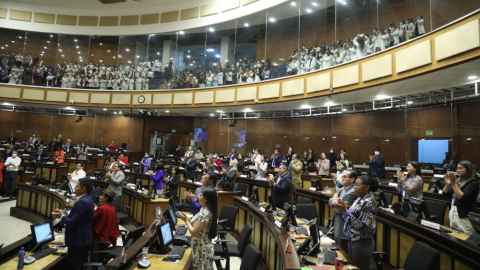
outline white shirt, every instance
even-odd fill
[[[21,162],[21,158],[17,157],[16,158],[10,157],[8,157],[4,164],[6,165],[11,163],[15,166],[6,166],[6,170],[9,171],[18,171],[19,166]]]
[[[73,172],[71,175],[72,176],[70,180],[70,185],[71,183],[72,188],[75,188],[76,184],[77,184],[79,179],[87,177],[86,176],[86,174],[84,170],[82,169],[83,170]]]

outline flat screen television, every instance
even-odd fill
[[[448,140],[418,140],[418,163],[425,163],[442,164],[443,160],[445,157],[445,153],[448,152]]]

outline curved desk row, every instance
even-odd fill
[[[376,251],[383,251],[387,253],[383,256],[383,260],[396,268],[403,268],[406,257],[410,249],[415,241],[421,241],[426,243],[441,252],[440,263],[440,269],[443,270],[455,269],[453,270],[476,269],[480,269],[480,249],[465,241],[468,235],[454,231],[451,233],[440,232],[421,226],[420,223],[412,221],[406,218],[380,209],[377,216],[377,232],[375,237],[376,245]],[[333,210],[328,204],[329,195],[304,189],[297,189],[297,194],[302,197],[312,199],[317,206],[318,214],[323,225],[327,225],[327,217],[333,217]]]

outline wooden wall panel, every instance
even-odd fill
[[[55,23],[62,25],[76,25],[77,23],[77,16],[65,15],[59,15],[61,14],[57,15],[57,22]]]
[[[32,18],[32,12],[23,11],[19,10],[10,9],[10,13],[9,18],[11,20],[15,20],[31,22]]]
[[[53,14],[41,13],[35,12],[34,17],[34,22],[41,23],[54,24],[55,22],[55,14]]]
[[[142,25],[151,24],[155,24],[159,23],[159,19],[160,15],[157,13],[153,14],[147,14],[141,15],[140,25],[141,24]]]
[[[164,23],[178,21],[179,19],[179,11],[171,11],[173,12],[169,12],[161,13],[161,23]]]
[[[98,17],[96,16],[79,16],[78,26],[97,26],[98,24]]]
[[[7,13],[7,9],[5,8],[0,8],[0,18],[5,19],[6,19]]]
[[[199,16],[199,7],[193,7],[195,8],[186,9],[182,10],[181,13],[181,20],[186,20],[196,18]]]
[[[149,144],[150,134],[154,134],[156,132],[161,133],[172,134],[172,129],[176,129],[176,134],[188,134],[193,133],[195,124],[195,117],[175,117],[161,116],[159,117],[149,117],[145,118],[145,122],[143,130],[143,136],[142,149],[149,149]]]
[[[220,3],[212,3],[214,4],[205,5],[201,7],[201,12],[200,16],[202,17],[212,15],[219,13],[220,9]]]
[[[138,25],[139,20],[139,16],[137,15],[134,15],[130,16],[122,16],[121,18],[120,25],[123,26],[134,25]]]
[[[118,16],[101,16],[100,19],[99,26],[118,26],[118,22],[119,18]]]

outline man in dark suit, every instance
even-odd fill
[[[63,137],[62,139],[62,134],[60,134],[59,133],[58,138],[57,140],[60,145],[63,145],[64,141]]]
[[[34,148],[38,149],[40,145],[43,145],[44,143],[41,136],[37,136],[37,139],[35,141],[33,147],[34,145]]]
[[[35,155],[35,161],[36,163],[40,163],[43,162],[43,158],[46,157],[47,157],[48,153],[47,154],[47,149],[45,149],[43,144],[40,144],[36,154]]]
[[[183,166],[185,169],[185,174],[188,180],[195,180],[195,172],[197,164],[197,160],[194,158],[193,157],[193,153],[190,152],[188,158],[186,159],[182,157]]]
[[[233,160],[238,158],[238,154],[236,153],[236,149],[232,149],[228,156],[229,159],[228,162],[229,163]]]
[[[336,163],[338,155],[339,154],[335,153],[334,148],[331,148],[330,152],[327,156],[327,159],[331,160],[330,161],[330,168],[336,168]]]
[[[70,139],[68,139],[67,142],[64,147],[65,151],[65,153],[71,154],[73,152],[74,148],[75,145],[72,143]]]
[[[276,149],[274,152],[274,154],[272,154],[270,159],[267,161],[271,163],[271,167],[274,169],[279,168],[282,163],[283,158],[279,151],[279,149]]]
[[[62,210],[56,208],[52,214],[55,218],[59,218],[62,225],[66,226],[65,239],[65,243],[68,248],[68,255],[72,268],[70,268],[75,270],[86,269],[83,265],[86,261],[87,257],[88,248],[92,243],[92,225],[94,214],[94,201],[90,193],[93,187],[91,179],[81,178],[75,188],[75,194],[78,199],[71,210],[70,214],[68,214],[66,209]]]
[[[266,179],[272,187],[273,185],[271,195],[275,204],[274,207],[282,208],[283,210],[283,205],[287,202],[288,204],[289,200],[290,191],[292,184],[292,179],[291,175],[287,173],[287,168],[285,164],[281,164],[279,168],[279,173],[273,178],[270,177]]]
[[[343,232],[344,223],[343,216],[344,212],[336,208],[338,200],[340,199],[347,202],[348,207],[352,205],[358,197],[354,192],[354,183],[358,175],[355,170],[344,170],[342,177],[342,188],[340,188],[339,192],[334,195],[328,202],[331,207],[334,207],[334,214],[335,212],[334,221],[334,235],[336,239],[337,244],[341,246],[343,250],[348,250],[348,239]]]

